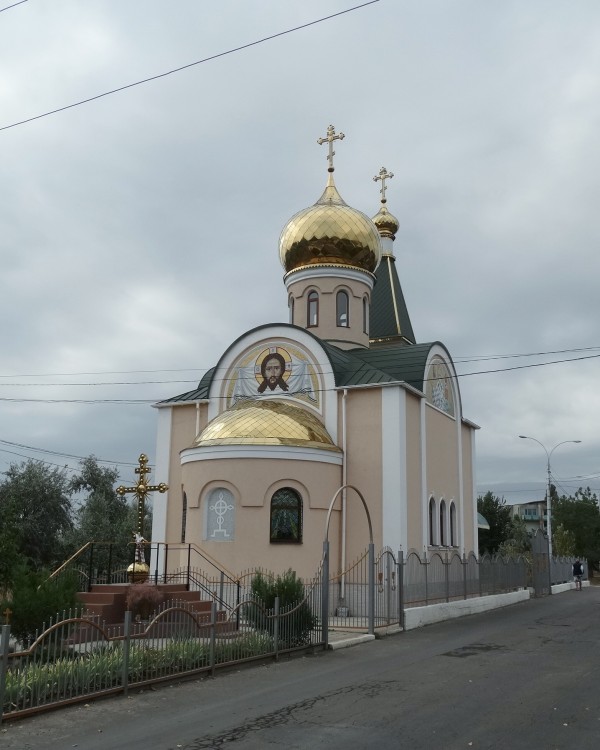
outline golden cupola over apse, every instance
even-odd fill
[[[330,124],[326,137],[317,139],[319,144],[328,143],[329,176],[324,192],[314,205],[300,211],[289,220],[280,236],[279,250],[281,263],[287,273],[314,266],[343,266],[373,273],[381,260],[382,251],[380,235],[372,220],[364,213],[347,205],[338,192],[333,177],[333,142],[345,138],[343,133],[336,134],[334,127]]]

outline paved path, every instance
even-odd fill
[[[0,729],[0,750],[65,750],[76,747],[85,750],[195,750],[226,747],[235,750],[256,750],[264,748],[358,750],[377,747],[412,750],[490,750],[597,750],[600,746],[600,586],[519,604],[507,608],[423,628],[351,648],[244,669],[201,680],[93,703],[7,724]]]

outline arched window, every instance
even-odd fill
[[[369,302],[366,296],[363,299],[363,332],[368,335],[369,333]]]
[[[307,303],[307,327],[318,327],[319,309],[319,296],[317,292],[313,290],[308,294]]]
[[[451,502],[450,507],[450,546],[454,547],[457,546],[456,525],[456,507],[454,502]]]
[[[206,498],[205,504],[206,534],[206,540],[213,541],[232,541],[235,536],[235,501],[231,491],[223,487],[217,487],[209,492]]]
[[[431,497],[429,501],[429,545],[434,547],[437,543],[436,524],[436,505],[434,497]]]
[[[302,498],[293,488],[285,487],[276,491],[271,499],[270,518],[270,541],[274,543],[300,543],[302,539]]]
[[[289,309],[289,323],[292,324],[294,323],[294,299],[290,294],[288,303]]]
[[[442,546],[446,546],[446,502],[442,499],[440,503],[439,515],[440,545]]]
[[[338,327],[349,327],[349,299],[347,291],[338,291],[336,298],[336,321]]]
[[[181,527],[181,543],[185,543],[186,532],[187,514],[187,497],[185,491],[183,494],[182,504]]]

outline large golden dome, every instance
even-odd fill
[[[371,272],[375,271],[381,259],[382,251],[379,232],[370,218],[361,212],[347,205],[338,193],[330,170],[328,183],[323,194],[316,204],[299,212],[291,218],[280,235],[280,259],[286,273],[302,267],[318,265],[338,265],[354,267]]]
[[[266,399],[240,402],[211,421],[195,440],[192,447],[203,447],[223,445],[254,445],[269,446],[278,445],[315,448],[338,451],[324,426],[315,415],[303,408],[276,400]]]

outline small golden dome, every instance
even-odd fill
[[[240,402],[211,421],[195,440],[192,447],[202,447],[224,445],[254,445],[269,446],[278,445],[315,448],[338,451],[324,426],[315,415],[301,407],[275,400],[266,399]]]
[[[399,228],[399,220],[389,212],[386,206],[382,203],[379,211],[373,219],[373,221],[382,237],[391,237],[393,240]]]
[[[354,267],[371,272],[375,271],[381,259],[382,251],[379,232],[368,216],[346,204],[338,193],[330,171],[328,183],[323,194],[316,204],[299,212],[292,217],[282,231],[280,238],[280,259],[286,273],[302,267],[318,265],[340,265]]]

